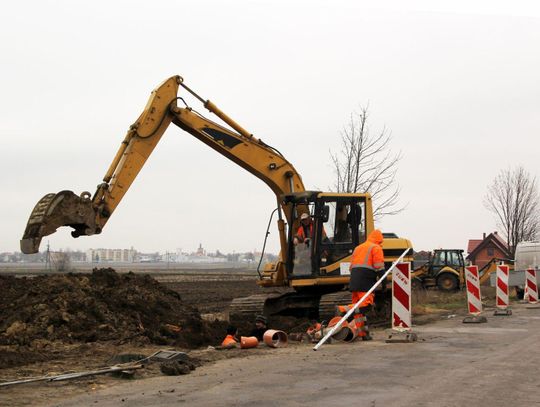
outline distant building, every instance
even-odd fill
[[[107,249],[101,248],[99,249],[91,249],[87,250],[86,255],[86,261],[94,263],[105,262],[123,262],[130,263],[134,261],[136,254],[136,250],[132,249]]]
[[[483,239],[469,239],[467,251],[468,253],[467,260],[481,268],[487,264],[493,259],[507,259],[510,257],[508,245],[498,234],[496,231],[486,236],[486,233],[483,234]]]
[[[202,243],[200,243],[199,248],[197,250],[195,255],[198,256],[206,256],[206,252],[204,248],[202,247]]]

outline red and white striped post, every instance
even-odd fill
[[[496,309],[494,313],[495,316],[505,316],[513,314],[509,307],[509,266],[501,264],[497,266],[496,273]]]
[[[536,269],[532,268],[526,269],[526,281],[525,296],[527,297],[530,304],[538,304],[538,289],[537,284]]]
[[[412,342],[417,340],[417,335],[412,332],[411,297],[411,265],[409,261],[402,263],[398,263],[392,274],[392,328],[386,341],[387,343],[404,342]]]
[[[464,318],[463,323],[483,323],[488,321],[484,316],[480,316],[482,309],[480,283],[478,267],[473,265],[465,267],[465,276],[467,292],[468,311],[470,315]]]

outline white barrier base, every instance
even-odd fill
[[[504,309],[497,309],[495,310],[493,315],[496,316],[508,316],[512,315],[512,310],[508,308]]]
[[[475,315],[468,315],[470,316],[466,316],[463,320],[463,323],[487,323],[487,319],[485,316]]]
[[[417,334],[409,330],[401,330],[391,329],[387,331],[388,337],[385,342],[388,343],[409,343],[416,342],[418,339]]]

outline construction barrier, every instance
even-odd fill
[[[538,304],[538,291],[536,273],[536,269],[532,268],[526,269],[526,279],[525,298],[528,298],[528,302],[534,304]]]
[[[411,288],[410,267],[410,263],[399,263],[393,273],[392,280],[392,329],[401,330],[410,330],[412,325],[411,310]]]
[[[464,318],[463,323],[480,323],[487,322],[487,318],[480,316],[482,309],[480,283],[478,267],[473,265],[465,267],[465,276],[467,292],[468,311],[470,315]]]
[[[411,266],[409,262],[397,264],[392,276],[392,328],[386,342],[412,342],[417,339],[416,335],[412,334],[411,295]]]
[[[346,321],[356,310],[362,303],[386,278],[389,274],[393,271],[397,264],[401,262],[410,249],[407,248],[374,285],[364,295],[347,312],[340,320],[313,348],[315,351],[327,341],[337,330],[342,328],[342,323]]]
[[[512,313],[509,307],[509,265],[498,265],[496,269],[496,309],[494,313],[495,316],[502,316],[511,315]]]

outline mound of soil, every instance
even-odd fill
[[[23,278],[0,276],[0,345],[5,349],[10,345],[31,346],[45,342],[59,342],[66,343],[106,341],[151,343],[193,348],[214,341],[214,335],[203,322],[197,309],[185,304],[178,293],[167,288],[149,276],[130,273],[121,275],[110,269],[96,269],[90,274],[72,274]]]

